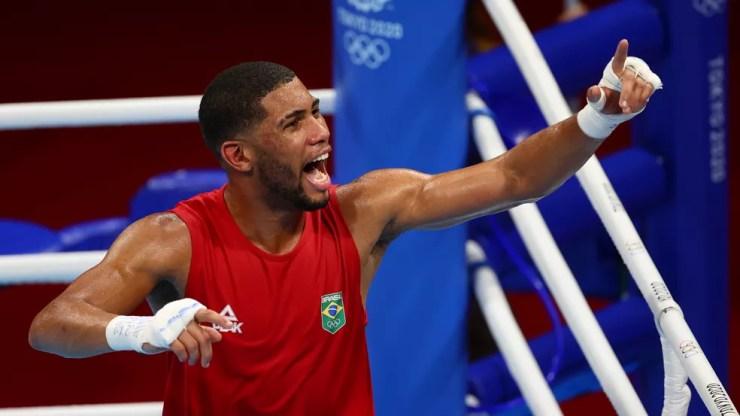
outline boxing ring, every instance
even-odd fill
[[[711,415],[739,414],[684,318],[681,307],[674,299],[599,161],[593,156],[577,174],[579,181],[651,311],[660,339],[665,371],[664,414],[675,415],[686,414],[691,394],[687,385],[689,379]],[[526,204],[511,210],[512,220],[588,362],[617,413],[621,415],[638,415],[647,413],[590,308],[536,204]],[[195,122],[200,96],[164,97],[11,104],[0,104],[0,130]],[[495,271],[487,264],[485,250],[476,241],[469,241],[466,247],[467,257],[473,271],[475,291],[496,341],[529,409],[536,415],[561,414],[557,401],[508,307]],[[541,52],[511,1],[485,1],[486,6],[503,35],[548,124],[554,124],[570,116],[571,112]],[[0,256],[0,286],[43,283],[67,283],[103,258],[105,251],[29,254]],[[492,159],[507,150],[491,111],[477,93],[471,91],[465,99],[471,115],[475,142],[483,159]],[[0,415],[152,415],[161,413],[161,403],[133,403],[124,405],[101,405],[0,409]],[[332,89],[311,90],[321,102],[321,111],[326,114],[334,114],[336,96]]]

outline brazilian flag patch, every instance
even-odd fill
[[[346,325],[346,319],[343,302],[342,292],[335,292],[337,293],[326,294],[321,297],[321,308],[322,328],[333,335]]]

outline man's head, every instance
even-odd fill
[[[202,99],[199,114],[202,131],[207,145],[220,159],[232,178],[256,190],[263,195],[265,202],[274,209],[316,209],[326,205],[328,198],[328,188],[331,182],[326,169],[326,160],[331,149],[328,142],[329,132],[325,121],[319,110],[319,102],[306,88],[291,70],[280,65],[266,62],[256,62],[237,65],[219,74],[207,89]]]
[[[288,68],[275,63],[259,61],[243,63],[227,69],[219,74],[208,86],[201,100],[199,111],[199,121],[202,133],[207,146],[217,157],[221,158],[220,146],[226,140],[235,138],[238,134],[251,129],[265,118],[267,114],[260,102],[267,94],[290,81],[296,77],[295,73]]]

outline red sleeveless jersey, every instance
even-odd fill
[[[218,327],[224,340],[213,345],[213,359],[208,369],[181,363],[170,353],[164,404],[164,415],[284,415],[373,415],[369,366],[365,335],[366,316],[361,297],[359,256],[350,232],[341,215],[334,188],[330,188],[330,202],[325,208],[305,213],[305,227],[298,243],[291,252],[281,255],[267,253],[253,244],[242,234],[225,204],[224,187],[180,203],[172,210],[188,226],[192,248],[192,258],[185,294],[227,317],[234,324],[230,330]]]

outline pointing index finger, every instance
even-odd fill
[[[612,69],[614,73],[620,76],[624,68],[625,62],[628,55],[628,48],[629,44],[626,39],[622,39],[617,46],[612,63]]]
[[[225,328],[229,328],[233,325],[227,318],[212,310],[208,309],[202,309],[197,312],[195,316],[195,320],[199,323],[211,323],[219,325]]]

